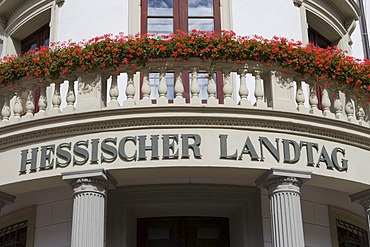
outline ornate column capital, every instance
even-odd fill
[[[55,0],[56,4],[58,7],[62,7],[64,5],[65,1],[66,0]]]
[[[68,172],[62,173],[62,178],[71,185],[75,196],[76,195],[82,193],[95,193],[100,194],[105,197],[107,188],[112,188],[116,185],[117,181],[108,173],[103,169],[93,169],[95,170],[80,171],[72,172]]]
[[[354,202],[361,204],[364,207],[365,211],[370,210],[370,189],[368,189],[363,191],[350,195],[351,201]]]
[[[307,180],[311,179],[311,172],[298,170],[294,170],[280,169],[272,168],[264,174],[255,182],[258,187],[263,187],[269,190],[269,194],[274,193],[272,192],[293,191],[299,193],[299,189],[302,184]]]
[[[0,192],[0,213],[1,211],[1,210],[4,206],[14,203],[14,201],[16,197],[12,195],[6,193]]]
[[[293,0],[293,4],[297,7],[301,7],[303,3],[304,0]]]

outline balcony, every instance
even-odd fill
[[[51,135],[58,133],[57,129],[97,122],[113,122],[118,119],[126,119],[129,127],[129,120],[136,120],[130,124],[137,124],[140,119],[148,123],[149,119],[158,120],[180,118],[174,125],[197,125],[194,117],[219,120],[219,125],[227,124],[233,119],[248,118],[248,124],[252,124],[253,120],[265,121],[263,128],[271,128],[275,125],[285,125],[309,132],[308,125],[325,131],[320,131],[321,135],[336,136],[344,140],[355,141],[354,145],[367,149],[369,140],[363,133],[369,133],[370,121],[370,109],[366,101],[368,96],[367,89],[358,88],[350,89],[344,85],[338,91],[338,83],[330,79],[328,83],[317,83],[317,76],[304,75],[277,63],[248,60],[243,61],[202,59],[194,57],[184,60],[169,56],[149,60],[142,64],[122,63],[114,69],[101,65],[86,72],[78,68],[67,74],[61,75],[56,79],[33,79],[29,76],[21,77],[10,86],[2,85],[0,95],[2,106],[0,128],[1,138],[0,147],[5,148],[30,141],[27,137],[32,135],[38,140],[43,140],[43,133],[36,131],[49,129]],[[40,92],[36,105],[33,93],[38,87]],[[334,132],[354,133],[355,136],[339,136]],[[230,35],[226,37],[234,39]],[[172,82],[168,75],[172,76]],[[22,99],[22,95],[27,97]]]

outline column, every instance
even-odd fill
[[[0,192],[0,216],[1,214],[1,210],[4,206],[14,203],[14,201],[16,197],[12,195],[10,195],[6,193]]]
[[[111,186],[115,186],[116,182],[109,174],[102,169],[97,169],[93,170],[74,172],[70,172],[62,173],[63,180],[69,182],[73,190],[74,200],[73,207],[72,232],[71,247],[82,247],[86,246],[93,247],[104,247],[105,227],[105,210],[107,189]]]
[[[364,207],[366,219],[367,219],[368,227],[368,232],[370,232],[370,189],[367,190],[363,191],[362,191],[358,193],[350,195],[352,202],[354,202],[358,203]],[[368,240],[370,246],[370,235],[368,235]]]
[[[264,187],[268,190],[270,209],[271,224],[272,244],[273,247],[305,247],[304,238],[302,217],[300,199],[300,187],[304,181],[311,178],[311,173],[303,171],[276,169],[272,168],[256,181],[256,185]]]

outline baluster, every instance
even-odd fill
[[[51,111],[51,114],[56,114],[61,113],[60,108],[61,103],[60,86],[63,81],[64,80],[61,80],[54,83],[54,92],[52,98],[52,103],[53,107]]]
[[[143,79],[142,88],[141,86],[142,99],[140,101],[141,104],[144,105],[150,105],[152,102],[150,96],[151,90],[149,80],[149,75],[148,71],[143,71]]]
[[[68,80],[68,89],[66,97],[66,101],[67,105],[63,112],[67,113],[68,112],[73,112],[75,110],[74,105],[76,99],[74,90],[74,86],[75,78],[66,79]]]
[[[232,105],[235,103],[232,99],[232,93],[233,89],[231,79],[230,72],[229,70],[225,70],[223,71],[224,81],[223,89],[224,97],[224,104],[227,105]]]
[[[355,118],[354,117],[354,108],[353,103],[350,96],[348,95],[350,94],[346,94],[346,101],[345,108],[345,112],[347,115],[347,121],[350,122],[354,122]]]
[[[356,113],[358,120],[359,125],[364,125],[365,121],[364,120],[365,116],[365,112],[362,105],[359,102],[357,108],[357,113]]]
[[[200,97],[199,99],[200,88],[198,80],[198,68],[196,67],[194,67],[192,73],[191,91],[191,98],[190,103],[193,104],[200,104],[201,102]]]
[[[256,98],[256,106],[260,108],[266,108],[267,106],[267,105],[263,100],[264,95],[264,91],[263,89],[261,75],[262,71],[256,70],[255,72],[254,70],[255,82],[255,90],[254,94]]]
[[[207,104],[211,104],[213,105],[218,104],[218,100],[216,97],[216,93],[217,89],[216,84],[214,80],[214,75],[213,77],[214,72],[213,68],[209,68],[208,79],[207,91],[208,95]]]
[[[251,106],[251,104],[248,100],[247,97],[248,99],[249,90],[248,92],[246,76],[247,70],[245,69],[240,69],[238,73],[240,77],[240,86],[239,90],[240,100],[240,105],[243,106]]]
[[[34,101],[33,90],[28,90],[27,93],[27,97],[26,104],[25,109],[26,107],[26,113],[23,117],[22,115],[22,120],[26,120],[34,118],[33,117],[33,113],[35,109]]]
[[[128,79],[126,89],[126,101],[124,102],[124,106],[131,106],[135,105],[134,97],[135,95],[134,77],[134,73],[133,72],[129,72],[128,75]]]
[[[340,93],[339,90],[336,94],[336,97],[334,101],[335,117],[337,119],[339,119],[344,120],[345,118],[344,114],[343,113],[343,107],[342,102],[340,98]]]
[[[119,106],[118,99],[119,95],[119,91],[117,81],[117,74],[112,74],[111,79],[111,85],[109,91],[109,95],[111,99],[109,103],[108,104],[108,108],[112,108],[117,107]]]
[[[166,73],[166,68],[164,67],[165,68],[161,68],[160,77],[160,79],[158,87],[158,92],[159,96],[158,100],[158,104],[166,104],[168,103],[167,96],[167,90]]]
[[[39,112],[46,112],[47,104],[46,90],[46,86],[44,85],[42,85],[40,89],[40,96],[38,102]]]
[[[309,95],[310,111],[308,111],[312,114],[318,115],[320,114],[321,116],[321,112],[318,108],[318,98],[316,93],[316,89],[315,85],[310,85],[310,97]]]
[[[297,84],[297,91],[296,95],[297,109],[300,113],[301,112],[307,113],[308,111],[308,109],[304,106],[305,98],[304,94],[303,93],[302,84],[302,80],[298,79],[296,80]]]
[[[11,114],[10,103],[9,96],[7,95],[5,95],[4,100],[4,105],[3,105],[1,113],[2,117],[2,124],[8,124]]]
[[[323,116],[330,117],[334,115],[330,112],[331,103],[328,92],[326,87],[325,86],[322,90],[322,100],[321,102],[323,110]]]
[[[183,96],[184,91],[184,87],[182,79],[182,73],[180,68],[176,68],[175,71],[176,78],[174,90],[175,92],[175,96],[174,103],[177,104],[185,104],[185,99]]]
[[[19,90],[16,94],[16,95],[15,103],[13,109],[14,117],[12,121],[15,122],[17,122],[21,120],[21,114],[23,113],[23,109],[21,96],[21,92]]]

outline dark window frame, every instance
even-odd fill
[[[217,34],[221,34],[221,9],[220,0],[213,0],[213,16],[188,16],[188,0],[173,0],[173,15],[166,15],[162,16],[158,15],[152,16],[148,15],[148,0],[141,0],[141,34],[147,34],[148,26],[148,18],[173,18],[173,34],[179,30],[186,33],[193,31],[188,29],[188,19],[208,19],[213,18],[214,22],[214,27],[213,31]],[[190,88],[190,83],[189,70],[183,70],[182,73],[182,78],[183,82],[189,82],[189,83],[183,83],[184,89],[183,97],[187,100],[185,101],[189,104],[191,95]],[[220,71],[216,71],[216,83],[217,89],[216,94],[218,99],[220,103],[223,103],[223,76]],[[140,83],[141,88],[143,81],[143,77],[141,74]],[[177,75],[175,73],[174,77],[175,79]],[[201,73],[205,71],[197,71]]]
[[[27,52],[31,50],[29,47],[27,50],[27,48],[30,44],[34,44],[35,43],[31,41],[36,41],[36,48],[38,48],[44,46],[47,39],[50,39],[50,30],[49,23],[48,23],[43,26],[25,38],[21,41],[21,53],[23,53]]]

